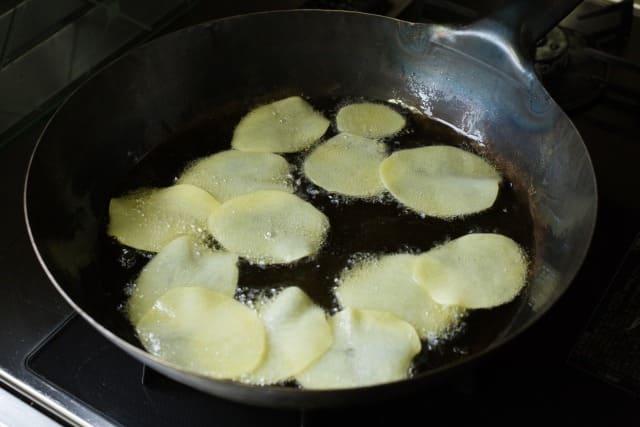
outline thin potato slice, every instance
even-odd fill
[[[369,103],[354,103],[341,108],[336,117],[337,128],[340,132],[344,132],[369,138],[383,138],[394,134],[400,131],[405,125],[405,120],[403,116],[391,108],[383,104]]]
[[[306,149],[322,137],[331,123],[322,114],[316,111],[305,100],[298,96],[293,96],[256,108],[243,117],[235,129],[232,141],[232,147],[238,150],[245,151],[283,153],[297,152]]]
[[[392,313],[411,324],[416,329],[421,339],[433,339],[437,338],[458,324],[464,313],[464,309],[454,306],[445,306],[434,302],[424,288],[413,279],[413,270],[418,257],[410,254],[386,255],[375,259],[365,260],[343,274],[335,291],[337,298],[343,307],[384,311]]]
[[[517,243],[505,236],[497,234],[476,233],[463,236],[433,249],[420,256],[414,270],[414,278],[424,287],[434,300],[442,304],[458,305],[469,309],[494,307],[508,302],[515,298],[525,285],[528,262],[524,253]]]
[[[318,146],[306,159],[304,163],[304,172],[311,181],[330,192],[359,197],[366,197],[375,195],[385,190],[378,173],[379,166],[386,156],[386,148],[385,144],[366,138],[349,134],[343,133],[337,135]]]
[[[266,335],[262,323],[255,312],[238,301],[217,292],[201,287],[178,287],[168,291],[155,302],[153,306],[142,318],[136,328],[139,338],[146,349],[151,353],[183,369],[203,375],[224,379],[233,379],[249,372],[257,367],[262,361],[266,346]]]
[[[390,313],[375,311],[347,309],[335,314],[330,320],[335,338],[332,347],[318,360],[296,377],[297,381],[304,387],[312,389],[333,389],[365,386],[405,379],[408,375],[412,359],[421,349],[420,340],[414,328],[409,324]]]
[[[279,155],[268,153],[245,152],[234,150],[228,150],[200,159],[187,169],[178,180],[178,184],[191,184],[206,190],[215,197],[218,201],[223,202],[237,196],[259,190],[276,190],[288,192],[293,192],[293,187],[291,181],[290,166],[286,160]]]
[[[224,248],[254,262],[268,264],[288,263],[316,253],[324,242],[329,226],[328,218],[313,206],[294,195],[285,192],[265,190],[239,196],[224,203],[210,216],[208,224],[211,232]]]
[[[263,385],[276,383],[291,378],[303,370],[324,353],[331,345],[333,341],[332,333],[324,311],[318,306],[298,287],[289,287],[280,292],[277,296],[268,301],[258,308],[258,312],[267,332],[268,349],[264,361],[258,368],[242,379],[246,382]]]
[[[163,188],[145,189],[131,193],[119,198],[112,198],[110,202],[108,234],[114,237],[123,244],[138,249],[156,252],[172,240],[181,235],[191,235],[202,236],[206,229],[207,220],[211,213],[219,207],[220,203],[206,191],[191,185],[184,184]]]
[[[380,176],[385,186],[394,197],[409,208],[433,217],[448,218],[479,212],[492,206],[496,199],[501,178],[497,171],[480,157],[460,149],[448,146],[429,146],[397,151],[390,156],[380,165]]]
[[[153,305],[158,298],[169,290],[179,286],[202,286],[230,297],[234,295],[238,280],[237,255],[225,252],[213,252],[208,248],[194,240],[189,236],[181,236],[172,241],[160,250],[154,257],[142,270],[137,278],[135,287],[128,301],[127,310],[131,322],[135,326],[139,321]]]

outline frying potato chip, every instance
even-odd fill
[[[224,248],[254,262],[269,264],[288,263],[313,254],[318,251],[325,239],[329,226],[328,218],[313,206],[294,195],[278,191],[263,190],[240,196],[225,202],[210,216],[208,224],[211,232]]]
[[[331,345],[333,341],[332,333],[324,311],[319,307],[298,287],[290,287],[283,290],[275,297],[258,308],[258,312],[267,332],[267,351],[264,361],[258,368],[242,379],[246,382],[263,385],[271,384],[291,378],[303,370],[324,353]]]
[[[404,117],[393,109],[383,104],[369,103],[354,103],[341,108],[336,117],[337,128],[340,132],[344,132],[369,138],[381,138],[392,135],[400,131],[405,125],[405,121]]]
[[[236,378],[256,368],[262,361],[266,346],[266,335],[262,323],[254,311],[234,299],[214,291],[200,287],[178,287],[170,290],[160,297],[138,323],[136,330],[143,345],[150,353],[183,369],[203,375],[224,379]]]
[[[333,346],[318,360],[296,377],[299,383],[304,387],[312,389],[333,389],[365,386],[399,380],[407,377],[412,359],[421,349],[420,339],[412,326],[391,313],[365,310],[346,309],[335,314],[330,320],[334,336]]]
[[[433,217],[448,218],[479,212],[492,206],[496,199],[501,178],[497,171],[480,157],[457,148],[448,146],[430,146],[397,151],[383,161],[380,167],[380,176],[385,186],[394,197],[409,208]]]
[[[321,113],[317,112],[305,100],[298,96],[293,96],[256,108],[243,117],[235,129],[232,141],[232,147],[238,150],[260,152],[287,153],[296,152],[306,149],[322,137],[331,123]]]
[[[198,286],[205,287],[231,297],[234,295],[238,280],[237,255],[225,252],[213,252],[205,246],[195,241],[189,236],[182,236],[175,239],[161,249],[154,257],[142,270],[137,278],[135,287],[128,301],[127,309],[130,320],[134,326],[152,306],[157,299],[170,289],[180,286]]]
[[[108,235],[115,237],[121,243],[134,248],[149,251],[156,252],[172,240],[181,235],[193,235],[202,236],[206,229],[207,220],[211,213],[219,207],[220,203],[207,192],[197,187],[185,184],[162,188],[145,189],[131,193],[119,198],[112,198],[109,207],[109,218]]]
[[[340,304],[344,307],[383,311],[392,313],[411,324],[417,331],[421,339],[434,339],[456,326],[464,314],[464,310],[455,306],[445,306],[434,302],[424,288],[413,279],[413,270],[418,257],[410,254],[396,254],[363,261],[344,273],[340,279],[335,292]]]
[[[343,133],[337,135],[318,146],[306,159],[304,163],[304,172],[311,181],[330,192],[338,193],[358,197],[366,197],[381,193],[385,189],[380,179],[378,171],[380,164],[386,156],[386,148],[385,144],[366,138],[349,134]]]
[[[505,236],[497,234],[476,233],[463,236],[433,249],[420,256],[414,270],[414,278],[424,287],[434,300],[442,304],[457,305],[467,308],[490,308],[506,303],[515,298],[525,285],[528,262],[524,253],[517,243]]]
[[[287,161],[279,155],[268,153],[245,152],[234,150],[228,150],[200,159],[187,169],[178,180],[178,184],[191,184],[201,188],[212,194],[218,201],[223,202],[237,196],[259,190],[276,190],[288,192],[293,192],[293,187],[291,182],[290,167]]]

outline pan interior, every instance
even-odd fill
[[[518,182],[518,176],[506,176],[495,204],[488,210],[461,218],[446,220],[424,216],[404,207],[387,194],[371,199],[356,199],[328,193],[308,180],[302,171],[302,163],[308,152],[284,155],[294,169],[293,181],[298,183],[296,194],[321,210],[329,219],[331,226],[328,239],[318,255],[287,265],[262,266],[240,261],[239,289],[236,297],[242,300],[252,299],[261,294],[271,294],[280,289],[291,286],[299,286],[329,313],[337,311],[339,307],[333,292],[335,281],[344,269],[369,256],[399,253],[420,253],[446,241],[474,232],[499,233],[508,236],[520,244],[530,256],[534,256],[533,226],[527,189]],[[140,161],[120,185],[114,196],[145,187],[165,187],[171,185],[191,161],[227,148],[235,126],[247,110],[222,107],[199,117],[158,146]],[[492,310],[474,310],[452,337],[440,343],[425,343],[423,351],[416,360],[415,373],[427,372],[485,348],[495,340],[509,324],[515,313],[527,301],[523,296],[509,304]],[[431,119],[424,115],[394,106],[407,117],[406,130],[386,140],[390,152],[422,146],[448,144],[475,152],[490,159],[491,153],[449,126]],[[126,303],[128,284],[134,283],[138,273],[148,260],[149,255],[123,246],[104,235],[102,241],[104,257],[100,259],[102,276],[110,283],[113,311]],[[340,106],[360,99],[352,97],[344,99],[310,99],[311,104],[327,117],[334,118]],[[337,133],[333,125],[323,139],[328,139]]]

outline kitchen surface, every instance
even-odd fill
[[[254,11],[302,7],[348,9],[388,15],[415,22],[434,22],[464,25],[502,6],[503,1],[426,0],[260,1],[219,2],[164,0],[142,7],[144,2],[75,0],[41,2],[0,0],[0,165],[4,201],[0,216],[0,425],[148,426],[199,425],[240,426],[251,425],[308,426],[359,424],[378,426],[407,424],[416,419],[429,424],[538,424],[553,422],[565,425],[640,425],[640,199],[638,195],[640,144],[640,7],[632,2],[586,1],[537,45],[536,70],[551,95],[569,115],[589,149],[598,180],[599,198],[597,226],[587,258],[570,288],[544,317],[523,333],[468,368],[431,387],[370,405],[322,410],[277,410],[234,403],[198,392],[147,369],[98,334],[68,306],[47,279],[34,254],[26,232],[23,209],[23,186],[30,154],[52,111],[74,88],[102,66],[134,46],[160,34],[211,19]]]

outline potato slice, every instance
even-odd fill
[[[263,190],[240,196],[225,202],[209,218],[209,229],[214,236],[228,251],[236,253],[253,262],[268,264],[289,263],[317,252],[325,239],[329,226],[328,218],[313,206],[294,195],[278,191]]]
[[[205,287],[231,297],[234,295],[238,280],[237,255],[225,252],[213,252],[205,246],[195,241],[189,236],[182,236],[173,240],[159,251],[154,257],[142,270],[137,278],[135,287],[127,303],[127,309],[130,320],[134,326],[153,305],[158,298],[170,289],[180,286],[198,286]]]
[[[276,190],[288,192],[293,192],[290,171],[290,166],[286,160],[279,155],[268,153],[245,152],[234,150],[228,150],[200,159],[187,169],[178,180],[178,184],[191,184],[206,190],[215,197],[218,201],[223,202],[237,196],[259,190]]]
[[[405,121],[404,117],[393,109],[383,104],[369,103],[354,103],[341,108],[338,112],[336,119],[337,127],[340,132],[345,132],[369,138],[383,138],[394,134],[400,131],[405,125]]]
[[[458,324],[464,313],[464,309],[454,306],[445,306],[434,302],[424,288],[413,279],[413,270],[418,257],[410,254],[395,254],[373,259],[364,260],[343,274],[335,291],[337,298],[343,307],[374,310],[390,312],[409,323],[415,328],[422,339],[434,339],[446,332]]]
[[[476,233],[463,236],[433,249],[420,256],[414,270],[414,278],[424,287],[434,300],[442,304],[458,305],[469,309],[494,307],[508,302],[515,298],[525,285],[528,262],[524,252],[516,242],[502,235],[486,233]]]
[[[305,100],[298,96],[293,96],[256,108],[243,117],[235,129],[232,141],[232,147],[238,150],[260,152],[287,153],[296,152],[306,149],[322,137],[331,123],[321,113],[317,112]]]
[[[170,290],[160,297],[138,323],[136,330],[143,345],[151,353],[183,369],[203,375],[224,379],[236,378],[256,368],[262,361],[266,346],[266,335],[262,323],[254,311],[234,299],[214,291],[200,287],[178,287]]]
[[[378,173],[379,166],[386,156],[386,148],[385,144],[366,138],[349,134],[343,133],[337,135],[318,146],[306,159],[304,163],[304,172],[310,180],[327,191],[357,197],[366,197],[375,195],[385,190]]]
[[[391,313],[365,310],[346,309],[335,314],[330,320],[334,336],[333,346],[318,360],[296,377],[297,381],[304,387],[312,389],[333,389],[365,386],[405,379],[408,375],[412,359],[421,349],[420,339],[412,326]]]
[[[385,186],[394,197],[409,208],[433,217],[448,218],[460,216],[482,211],[492,206],[496,199],[501,178],[497,171],[480,157],[460,149],[448,146],[430,146],[397,151],[390,156],[380,165],[380,176]]]
[[[141,190],[131,193],[119,198],[112,198],[109,207],[109,218],[108,235],[115,237],[119,242],[134,248],[149,251],[156,252],[172,240],[181,235],[193,235],[201,237],[206,231],[207,220],[211,213],[219,207],[220,203],[206,191],[191,185],[183,184],[164,188],[154,188]]]
[[[333,341],[332,333],[324,311],[318,306],[298,287],[290,287],[281,291],[277,296],[258,307],[258,312],[267,332],[268,349],[264,361],[257,369],[242,379],[253,384],[271,384],[291,378],[303,370],[324,353],[331,345]]]

